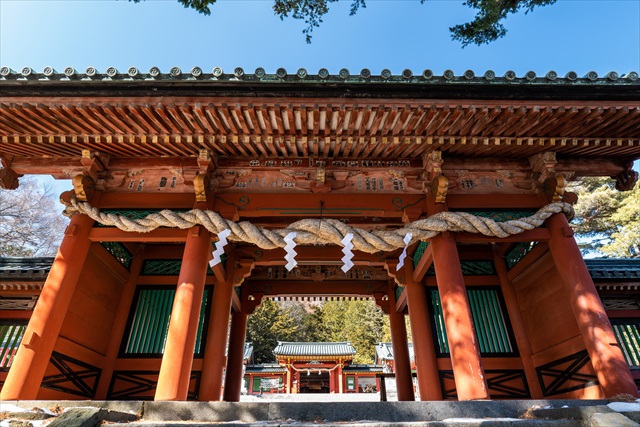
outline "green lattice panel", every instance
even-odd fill
[[[106,214],[111,214],[125,217],[132,220],[141,219],[145,218],[151,214],[160,212],[163,209],[146,209],[142,210],[130,209],[127,210],[123,209],[104,209],[100,212]],[[172,211],[177,212],[187,212],[187,209],[172,209]],[[97,222],[95,225],[97,227],[108,227]]]
[[[396,300],[397,301],[399,300],[404,290],[404,286],[397,286],[395,290]]]
[[[509,269],[513,267],[537,245],[537,242],[520,242],[513,247],[511,251],[507,254],[506,258],[506,262]]]
[[[611,322],[613,323],[613,329],[625,359],[630,367],[639,368],[640,366],[640,319],[617,319]]]
[[[427,242],[421,241],[415,251],[413,257],[413,262],[414,268],[417,267],[417,266],[429,245],[429,242]]]
[[[103,247],[120,263],[128,270],[130,266],[132,258],[132,255],[121,242],[100,242]]]
[[[466,260],[461,262],[461,268],[463,275],[495,275],[495,269],[492,261],[480,260]]]
[[[482,355],[510,355],[514,353],[507,327],[507,322],[499,302],[498,291],[489,289],[469,289],[467,293],[476,333]],[[449,348],[442,306],[438,290],[434,289],[431,293],[431,298],[434,325],[440,354],[449,354]]]
[[[9,369],[26,330],[26,324],[17,324],[5,323],[0,325],[0,369]]]
[[[493,219],[493,220],[498,222],[502,222],[519,219],[533,215],[537,211],[533,210],[499,210],[495,211],[462,211],[472,214],[476,216]]]
[[[182,259],[176,259],[174,260],[145,260],[143,266],[141,275],[146,276],[152,275],[163,276],[175,276],[179,275],[182,262]],[[209,266],[207,268],[207,275],[213,275],[213,272]]]
[[[124,346],[124,354],[131,355],[141,355],[158,356],[163,353],[167,335],[172,307],[175,294],[175,289],[141,289],[139,293],[131,323],[126,338]],[[198,322],[196,342],[194,354],[199,355],[203,354],[203,333],[207,309],[209,290],[205,288],[201,305],[200,316]]]

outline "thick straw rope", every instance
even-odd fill
[[[73,198],[70,205],[65,211],[65,215],[70,216],[76,213],[86,214],[100,224],[107,226],[114,226],[124,231],[146,233],[160,227],[168,227],[186,229],[200,224],[211,232],[216,234],[226,229],[231,229],[228,241],[251,243],[263,249],[283,248],[287,243],[282,239],[291,232],[297,232],[295,242],[299,245],[319,245],[334,244],[342,247],[341,240],[349,233],[353,233],[354,250],[370,253],[395,250],[405,246],[403,239],[407,233],[412,233],[412,243],[422,240],[427,240],[444,231],[478,233],[488,236],[502,238],[536,228],[552,215],[561,212],[571,219],[574,213],[572,206],[568,203],[558,202],[548,204],[529,217],[501,222],[463,212],[442,212],[421,220],[415,221],[395,230],[377,230],[369,231],[349,226],[338,220],[332,219],[306,219],[295,222],[283,229],[271,230],[256,226],[246,221],[236,222],[225,219],[214,211],[193,209],[187,212],[175,212],[168,210],[153,213],[142,219],[130,219],[122,216],[101,212],[96,208],[85,202],[80,202]]]

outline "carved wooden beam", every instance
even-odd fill
[[[630,191],[637,184],[639,173],[633,170],[633,162],[627,163],[624,171],[617,175],[611,177],[616,180],[615,188],[619,191]]]

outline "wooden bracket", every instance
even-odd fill
[[[547,180],[556,176],[556,169],[557,161],[555,152],[549,151],[531,156],[529,159],[529,163],[532,170],[532,177],[539,183],[545,183]]]
[[[80,174],[73,177],[72,181],[74,189],[75,194],[78,201],[86,201],[92,197],[95,189],[95,183],[90,177],[85,175]]]
[[[612,177],[616,182],[615,186],[616,190],[621,191],[629,191],[634,188],[638,180],[639,173],[632,169],[633,165],[633,162],[629,162],[625,167],[625,170],[621,173],[617,175]]]
[[[442,152],[437,150],[432,152],[428,153],[423,156],[423,167],[427,175],[427,181],[431,181],[437,177],[442,175],[442,166],[444,162],[442,158]]]
[[[17,179],[23,175],[19,175],[13,171],[10,167],[11,163],[8,159],[4,157],[0,157],[0,165],[2,165],[2,168],[0,168],[0,187],[4,190],[15,190],[20,184]]]
[[[245,278],[249,277],[252,271],[255,266],[254,260],[250,259],[241,259],[233,262],[233,266],[228,269],[232,277],[233,286],[239,286],[243,283]]]
[[[83,149],[81,155],[82,173],[87,176],[91,178],[94,182],[98,182],[100,175],[106,171],[109,160],[108,155],[103,154],[86,149]]]
[[[199,151],[197,162],[200,169],[200,174],[210,175],[217,167],[218,160],[217,156],[212,154],[208,150],[204,150],[204,149]]]
[[[562,201],[565,193],[566,187],[566,180],[563,176],[558,174],[554,177],[546,180],[543,185],[543,190],[545,195],[550,202],[557,202]]]

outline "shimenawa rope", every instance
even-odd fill
[[[70,216],[76,213],[86,214],[100,224],[107,226],[114,226],[124,231],[146,233],[160,227],[187,229],[200,224],[211,232],[216,234],[226,229],[231,230],[228,241],[251,243],[263,249],[283,248],[287,243],[282,239],[291,232],[297,232],[295,242],[299,245],[322,245],[333,244],[341,246],[341,240],[349,233],[353,234],[353,249],[369,253],[394,250],[405,247],[403,239],[407,233],[412,233],[411,244],[421,240],[427,240],[444,231],[478,233],[488,236],[502,238],[536,228],[554,214],[563,213],[569,218],[573,218],[574,210],[570,204],[563,202],[550,203],[528,217],[501,222],[464,212],[441,212],[424,219],[415,221],[395,230],[374,230],[370,231],[350,226],[338,220],[325,218],[319,219],[306,219],[295,222],[285,228],[272,230],[256,226],[248,221],[236,222],[224,218],[214,211],[193,209],[187,212],[174,212],[170,210],[163,210],[140,219],[130,219],[120,215],[105,213],[85,202],[80,202],[72,197],[71,204],[65,210],[65,215]]]

